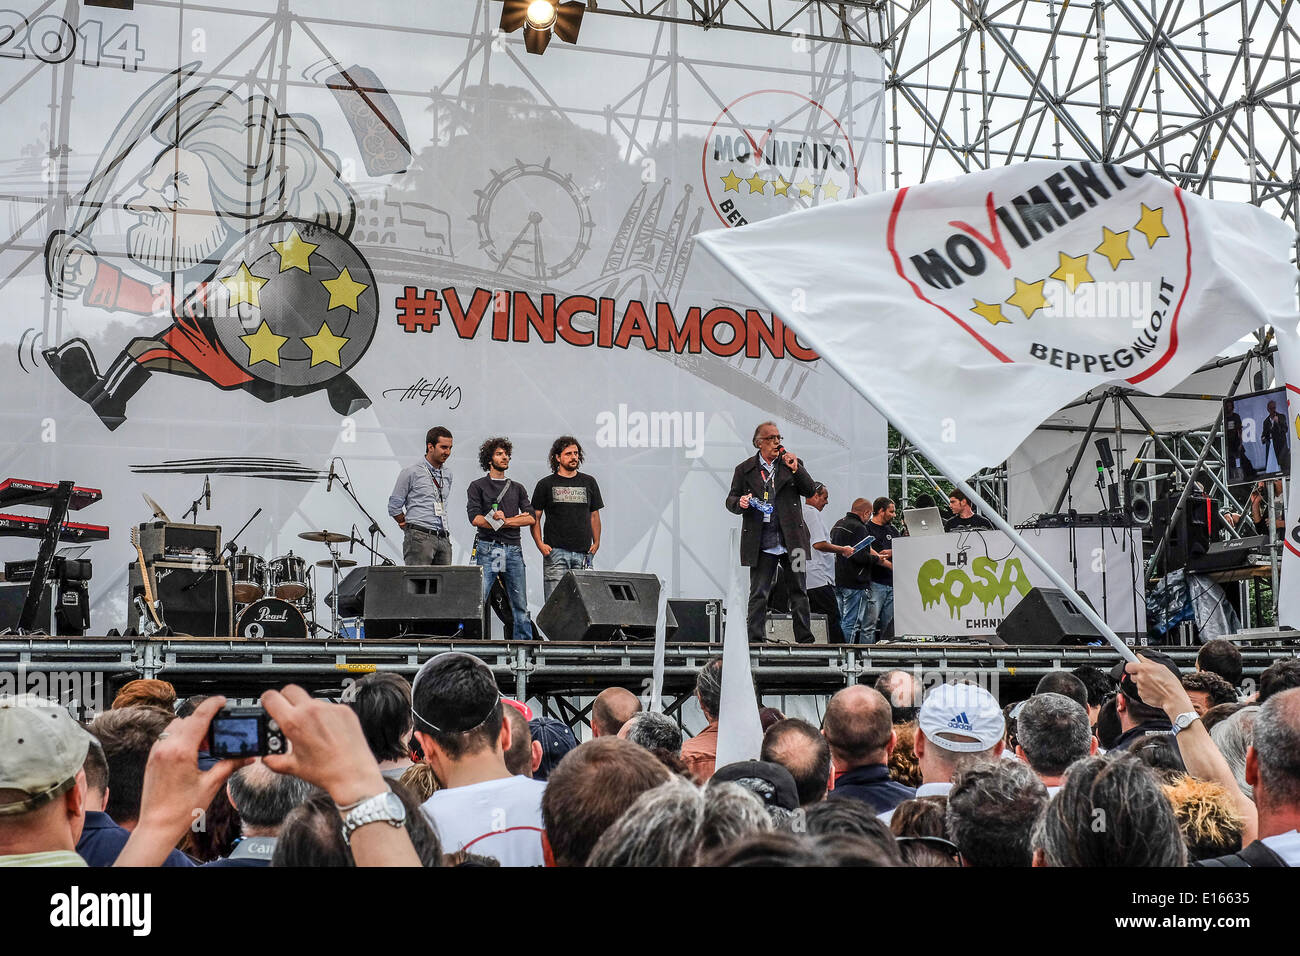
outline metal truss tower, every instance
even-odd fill
[[[1294,223],[1300,171],[1296,86],[1300,79],[1300,32],[1289,0],[828,0],[598,0],[599,13],[691,23],[701,27],[787,35],[800,44],[843,43],[873,48],[885,61],[890,186],[901,186],[1030,159],[1094,160],[1147,168],[1191,191],[1215,198],[1250,201]]]

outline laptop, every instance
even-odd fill
[[[904,519],[910,535],[915,536],[933,535],[946,533],[939,509],[934,507],[925,508],[907,509],[904,513]]]

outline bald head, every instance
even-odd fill
[[[854,513],[864,518],[869,517],[872,513],[872,503],[870,499],[862,498],[856,498],[853,502],[850,510]]]
[[[823,723],[823,734],[829,743],[836,768],[841,771],[864,765],[886,763],[893,736],[890,703],[877,691],[861,684],[837,692],[829,701]]]
[[[616,736],[629,718],[642,710],[641,702],[637,696],[625,688],[611,687],[601,692],[597,697],[592,708],[592,723],[593,737]]]

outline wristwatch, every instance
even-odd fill
[[[1173,732],[1175,735],[1188,728],[1192,723],[1201,717],[1194,711],[1189,711],[1177,715],[1172,722],[1173,724]]]
[[[342,836],[350,846],[350,836],[357,828],[371,823],[383,821],[397,828],[403,827],[406,819],[406,807],[400,798],[389,790],[359,802],[343,816]]]

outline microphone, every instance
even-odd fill
[[[334,459],[331,459],[329,473],[327,481],[327,494],[332,490],[332,483],[335,477]]]
[[[205,504],[205,510],[210,512],[211,506],[211,493],[209,476],[205,476],[205,483],[204,494],[206,503]]]

